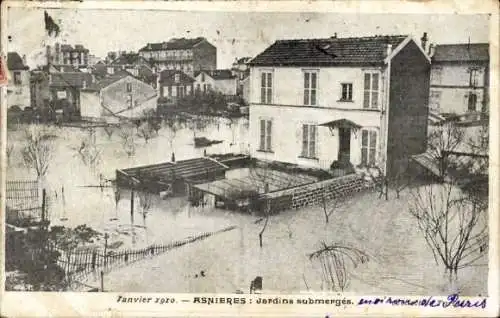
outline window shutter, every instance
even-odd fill
[[[272,121],[270,120],[268,121],[267,122],[267,150],[270,151],[272,150]]]
[[[313,157],[313,159],[316,155],[316,126],[312,125],[309,125],[310,129],[309,140],[309,156],[307,157]]]
[[[365,73],[364,76],[364,93],[363,108],[369,108],[370,106],[370,78],[371,78],[369,73]]]
[[[302,156],[305,157],[307,156],[308,135],[308,125],[303,125],[302,130]]]
[[[265,128],[266,130],[265,124],[265,120],[260,120],[260,144],[259,149],[261,150],[265,150]]]

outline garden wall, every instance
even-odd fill
[[[312,205],[321,204],[325,199],[330,200],[351,195],[362,190],[370,187],[370,183],[365,180],[363,176],[356,174],[352,174],[346,176],[330,179],[288,189],[274,192],[262,195],[261,199],[270,205],[270,210],[272,214],[292,208],[299,208]]]

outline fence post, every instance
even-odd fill
[[[105,241],[104,252],[104,268],[106,268],[107,264],[107,250],[108,240],[109,236],[108,233],[105,233],[104,237]]]

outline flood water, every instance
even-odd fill
[[[99,187],[101,179],[114,180],[116,170],[135,166],[152,164],[170,161],[174,152],[176,161],[200,157],[204,154],[237,153],[248,153],[248,119],[209,118],[195,129],[186,125],[174,132],[169,127],[162,127],[148,142],[136,135],[132,138],[136,153],[129,156],[125,150],[123,139],[120,129],[116,128],[109,134],[102,128],[95,128],[95,148],[100,153],[98,162],[93,166],[85,163],[78,151],[82,140],[89,140],[89,130],[73,127],[48,127],[57,137],[54,141],[55,148],[44,183],[47,193],[49,214],[53,225],[75,226],[85,224],[101,232],[108,232],[114,241],[122,242],[124,247],[171,241],[204,232],[217,230],[234,223],[235,216],[225,212],[190,207],[185,198],[160,199],[157,195],[151,198],[151,202],[144,217],[140,194],[134,196],[134,213],[131,217],[131,191],[121,189],[117,193],[111,184],[103,188]],[[24,144],[23,135],[26,127],[22,126],[8,132],[8,142],[14,146],[7,172],[7,180],[36,180],[36,173],[24,165],[21,154]],[[204,137],[210,140],[219,140],[223,142],[204,148],[195,148],[194,137]]]

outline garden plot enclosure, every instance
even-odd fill
[[[260,206],[253,206],[254,204],[258,205],[259,198],[263,194],[282,190],[317,182],[317,178],[304,174],[293,174],[267,168],[252,168],[248,169],[241,169],[240,177],[231,178],[205,183],[193,185],[189,191],[189,198],[192,203],[196,204],[200,203],[234,209],[243,209],[260,210]]]
[[[186,193],[186,184],[192,184],[208,182],[224,178],[228,167],[208,157],[173,162],[169,162],[151,165],[137,167],[116,171],[116,182],[119,187],[136,189],[159,193],[160,192],[166,192],[175,195],[182,195]]]

